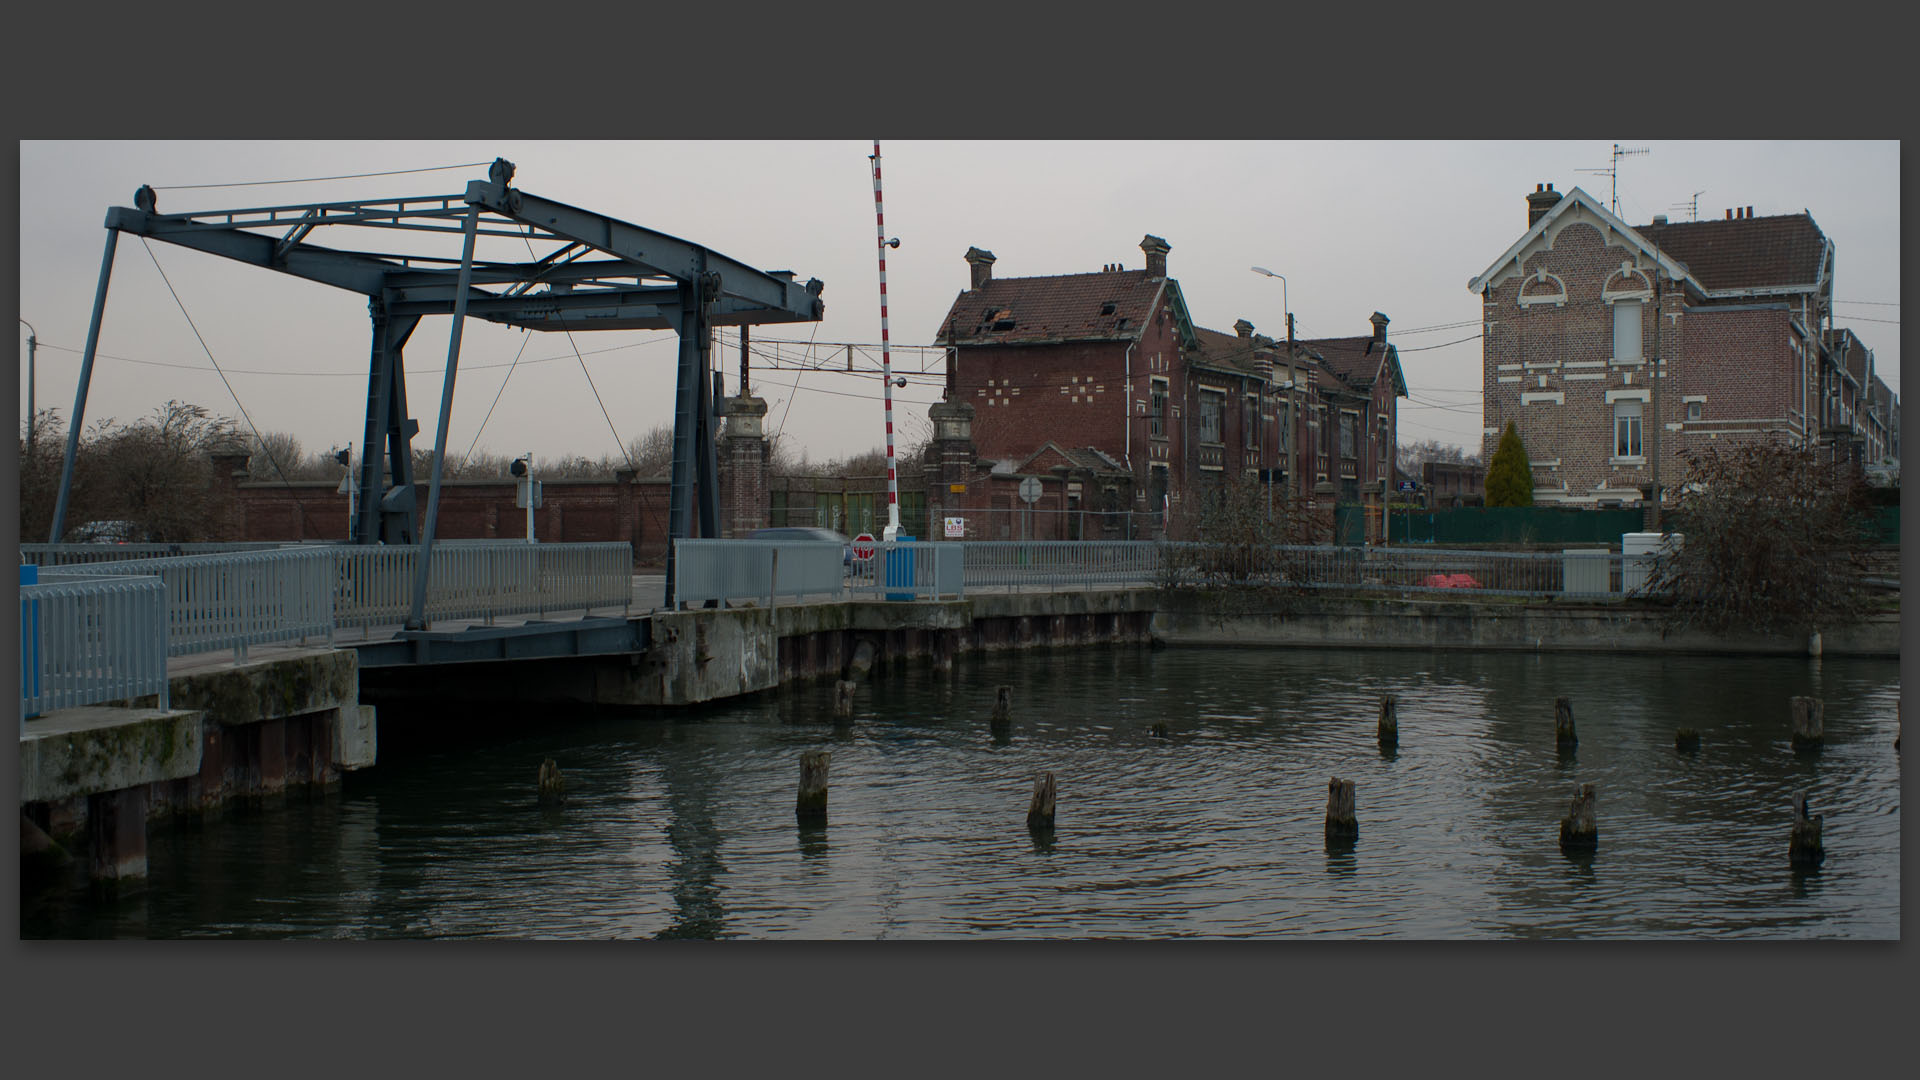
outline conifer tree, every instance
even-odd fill
[[[1486,505],[1490,507],[1505,506],[1533,506],[1533,480],[1527,455],[1514,422],[1510,420],[1489,465],[1485,481]]]

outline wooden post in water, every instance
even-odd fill
[[[1150,728],[1150,736],[1155,738],[1164,739],[1169,738],[1169,730],[1167,725],[1163,722],[1154,722]]]
[[[1808,816],[1808,795],[1803,791],[1793,795],[1794,819],[1789,836],[1789,859],[1791,865],[1802,869],[1817,868],[1824,860],[1824,850],[1821,836],[1823,815]]]
[[[800,776],[796,809],[797,816],[803,820],[825,820],[827,811],[828,785],[830,750],[808,750],[800,755]]]
[[[1570,699],[1566,697],[1557,697],[1555,703],[1555,722],[1556,744],[1561,750],[1569,750],[1577,746],[1577,737]]]
[[[1379,706],[1378,741],[1383,750],[1397,747],[1397,699],[1392,695],[1382,695]]]
[[[1795,696],[1790,699],[1792,718],[1791,744],[1796,749],[1819,747],[1823,741],[1824,704],[1822,699],[1808,696]]]
[[[1004,733],[1010,730],[1011,720],[1011,685],[999,685],[996,690],[996,699],[990,717],[990,729],[997,733]]]
[[[539,802],[543,805],[560,805],[565,803],[566,799],[564,779],[555,761],[549,757],[543,761],[538,773],[538,782]]]
[[[1027,816],[1027,824],[1030,829],[1052,829],[1055,823],[1056,777],[1050,770],[1037,777]]]
[[[1357,822],[1354,797],[1355,785],[1353,781],[1332,777],[1330,781],[1326,813],[1325,830],[1326,838],[1329,843],[1338,843],[1357,839]]]
[[[1595,817],[1595,789],[1592,783],[1581,784],[1572,801],[1569,816],[1562,820],[1560,828],[1560,845],[1563,851],[1576,852],[1589,852],[1597,850],[1597,829]]]
[[[1675,737],[1676,751],[1684,753],[1690,753],[1697,752],[1700,746],[1700,737],[1696,729],[1684,728],[1676,730]]]
[[[854,698],[857,684],[849,680],[837,680],[835,684],[833,715],[836,720],[843,719],[850,719],[852,715]]]

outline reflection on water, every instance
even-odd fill
[[[1113,648],[959,657],[950,681],[921,666],[892,670],[860,685],[853,725],[832,726],[830,681],[691,713],[466,717],[458,743],[406,737],[430,718],[382,712],[382,765],[331,794],[153,833],[148,888],[130,896],[26,898],[23,937],[1032,938],[1087,937],[1897,937],[1899,901],[1898,674],[1894,661],[1274,650]],[[1818,875],[1794,873],[1785,855],[1793,791],[1806,789],[1824,817],[1828,860]],[[801,751],[833,750],[827,823],[799,824],[793,812]],[[1558,849],[1558,824],[1581,783],[1596,785],[1599,851],[1571,856]],[[1792,751],[1788,699],[1799,693],[1826,699],[1826,747],[1815,755]],[[1353,779],[1360,832],[1352,844],[1326,843],[1327,777]],[[1058,779],[1058,822],[1048,833],[1024,825],[1034,776],[1051,769]],[[549,756],[565,771],[570,799],[559,809],[536,804],[537,767]],[[997,684],[1013,686],[1013,731],[996,740],[987,724]],[[1580,742],[1564,754],[1554,740],[1554,699],[1571,698]],[[1398,695],[1398,748],[1377,744],[1378,700]],[[1697,752],[1675,752],[1677,728],[1699,732]]]

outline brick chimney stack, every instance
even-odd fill
[[[992,279],[992,266],[996,259],[992,253],[975,247],[970,247],[965,258],[971,269],[971,290],[978,290]]]
[[[1238,336],[1242,339],[1250,339],[1255,328],[1253,324],[1243,318],[1234,323],[1234,328]]]
[[[1373,328],[1372,339],[1375,344],[1384,344],[1386,338],[1387,328],[1390,318],[1377,311],[1370,316],[1370,322]]]
[[[1145,254],[1147,276],[1151,279],[1167,277],[1167,267],[1166,258],[1171,246],[1163,239],[1149,234],[1144,237],[1140,245]]]
[[[1536,185],[1536,192],[1527,195],[1528,211],[1528,228],[1532,227],[1562,199],[1562,195],[1554,191],[1551,183],[1542,185]]]

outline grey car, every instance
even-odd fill
[[[850,568],[853,562],[850,539],[843,534],[830,529],[818,527],[789,527],[765,528],[753,531],[749,539],[788,542],[815,542],[840,544],[843,551],[843,566]]]

